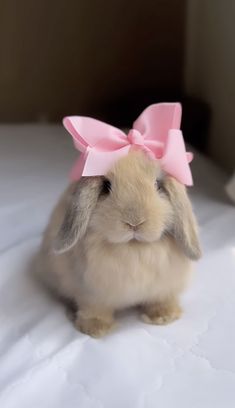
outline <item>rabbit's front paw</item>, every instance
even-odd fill
[[[172,300],[167,300],[164,302],[157,302],[152,304],[146,305],[142,308],[143,312],[141,315],[141,319],[146,323],[160,325],[165,325],[174,321],[175,320],[179,319],[182,313],[182,310],[179,304],[176,300],[170,299]]]
[[[98,338],[102,337],[108,333],[112,329],[113,325],[113,321],[112,319],[102,318],[102,316],[97,317],[95,316],[87,316],[82,313],[78,313],[77,317],[75,321],[75,327],[83,333],[86,334],[90,335],[91,337]]]

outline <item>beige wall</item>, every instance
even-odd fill
[[[212,109],[212,121],[209,148],[211,155],[221,164],[228,169],[235,168],[235,0],[188,0],[187,31],[185,82],[187,91],[192,94],[201,97],[209,103]]]

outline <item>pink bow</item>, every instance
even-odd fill
[[[174,177],[183,184],[188,185],[193,184],[189,163],[193,157],[192,153],[186,153],[185,146],[180,126],[181,118],[181,105],[178,103],[160,103],[151,105],[145,109],[139,117],[134,123],[132,128],[127,135],[121,130],[103,122],[87,117],[72,116],[64,118],[63,123],[65,127],[72,136],[74,141],[75,147],[82,153],[72,169],[71,176],[72,180],[77,180],[82,176],[88,176],[105,175],[112,165],[120,158],[128,154],[128,153],[133,146],[146,152],[151,158],[159,160],[163,169],[169,174]]]

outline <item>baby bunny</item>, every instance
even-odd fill
[[[75,325],[81,331],[95,337],[101,337],[113,327],[115,311],[138,305],[144,322],[155,324],[166,324],[179,318],[181,314],[179,295],[184,289],[190,275],[192,260],[197,260],[201,254],[195,217],[184,185],[162,170],[159,161],[151,159],[143,152],[132,149],[126,156],[119,159],[104,176],[83,177],[78,181],[72,183],[65,192],[55,209],[45,232],[40,254],[42,271],[47,284],[61,296],[74,301],[77,307]]]

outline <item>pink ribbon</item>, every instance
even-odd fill
[[[74,141],[75,146],[81,153],[71,172],[71,176],[72,180],[77,180],[82,176],[90,176],[105,175],[114,163],[119,159],[127,155],[131,148],[134,147],[145,151],[147,155],[153,159],[158,159],[164,171],[175,178],[184,185],[193,185],[191,172],[189,164],[193,158],[192,153],[186,153],[183,136],[180,127],[182,109],[180,103],[161,103],[151,105],[145,109],[134,123],[132,128],[127,135],[121,130],[103,122],[87,117],[73,116],[64,118],[63,123],[65,127],[72,136]]]

